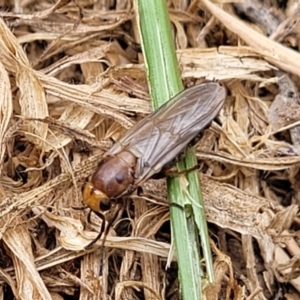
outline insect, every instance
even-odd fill
[[[165,165],[169,163],[180,153],[185,150],[188,145],[218,114],[224,103],[226,95],[225,88],[216,83],[211,82],[194,86],[185,90],[174,97],[155,111],[129,129],[122,138],[114,144],[110,150],[105,153],[104,157],[100,162],[90,181],[85,186],[83,192],[83,199],[86,205],[90,207],[104,222],[104,218],[101,214],[102,211],[109,210],[111,206],[111,200],[130,194],[140,185],[154,175],[160,172]],[[104,230],[103,224],[98,235],[89,245],[93,244],[100,237]]]

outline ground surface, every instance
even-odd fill
[[[13,295],[23,299],[106,299],[179,299],[176,260],[166,269],[171,239],[165,180],[149,181],[142,187],[147,196],[133,195],[114,205],[105,218],[114,222],[106,241],[102,275],[98,276],[102,260],[100,240],[92,249],[83,249],[97,234],[100,221],[92,213],[92,224],[86,220],[88,211],[75,209],[82,206],[82,187],[107,149],[128,129],[151,111],[146,76],[132,1],[117,1],[35,1],[0,1],[1,17],[0,26],[0,165],[1,278],[0,295],[1,299],[13,299]],[[203,291],[208,299],[300,299],[300,282],[298,266],[299,249],[298,234],[300,221],[298,217],[300,141],[298,91],[300,70],[299,39],[299,7],[292,1],[248,1],[215,7],[208,1],[172,1],[168,3],[180,69],[186,87],[208,80],[217,80],[226,87],[227,95],[225,106],[197,145],[197,154],[215,265],[216,284]]]

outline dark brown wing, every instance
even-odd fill
[[[179,153],[185,149],[189,142],[215,118],[222,107],[226,96],[225,89],[216,83],[205,83],[187,89],[177,95],[158,109],[136,124],[129,130],[125,134],[105,155],[112,155],[124,150],[129,151],[138,158],[138,162],[135,175],[138,183],[147,179],[160,171],[162,167],[176,157]]]

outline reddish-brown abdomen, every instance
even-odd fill
[[[97,168],[93,176],[91,181],[95,189],[98,190],[107,195],[108,198],[116,198],[128,189],[128,187],[134,183],[134,168],[137,161],[136,157],[127,151],[123,151],[114,156],[110,156],[103,159]]]

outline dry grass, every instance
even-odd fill
[[[12,293],[21,299],[179,299],[175,257],[169,269],[165,270],[170,250],[169,212],[167,206],[148,197],[134,195],[121,206],[116,205],[107,216],[118,215],[107,239],[103,274],[99,277],[100,260],[99,243],[88,251],[83,248],[96,236],[99,227],[87,223],[86,211],[72,209],[82,206],[81,189],[86,179],[93,171],[104,152],[129,127],[151,111],[145,73],[132,1],[94,1],[83,0],[79,1],[59,1],[54,5],[49,1],[1,1],[0,38],[0,220],[1,227],[0,299],[13,299]],[[218,79],[227,87],[228,94],[224,108],[198,145],[197,155],[201,164],[200,172],[215,261],[216,284],[205,288],[206,299],[266,299],[275,298],[298,299],[300,294],[298,231],[300,223],[298,216],[299,194],[299,161],[300,149],[298,89],[299,84],[300,54],[287,47],[299,48],[298,9],[292,2],[286,7],[269,6],[266,0],[264,6],[253,1],[223,5],[222,10],[207,0],[193,2],[186,7],[186,1],[168,1],[182,76],[186,86],[206,80]],[[167,200],[164,181],[150,181],[143,187],[145,192]],[[246,15],[252,22],[243,23],[237,13]]]

